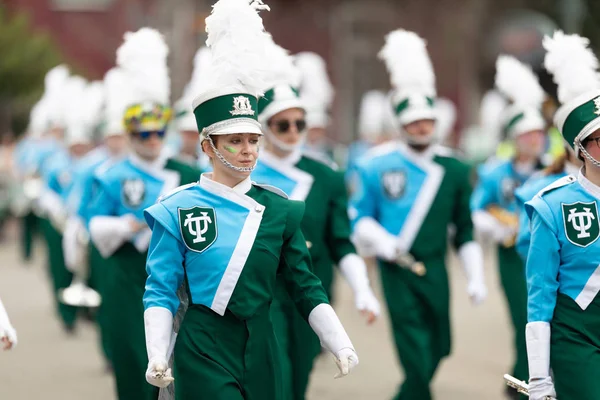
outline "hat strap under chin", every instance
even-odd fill
[[[222,154],[218,151],[213,142],[211,137],[207,136],[206,140],[208,140],[211,147],[213,151],[221,163],[227,167],[238,172],[252,172],[256,166],[256,162],[253,166],[249,167],[239,167],[235,166],[226,160]]]

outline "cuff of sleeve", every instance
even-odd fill
[[[530,379],[538,379],[548,377],[550,374],[550,335],[551,337],[550,324],[547,322],[538,321],[534,322],[531,322],[526,325],[526,341],[529,366],[529,375]]]
[[[332,307],[328,304],[320,304],[312,310],[309,316],[308,321],[312,329],[318,336],[323,347],[324,347],[332,353],[337,354],[342,348],[350,348],[354,350],[352,343],[339,319]]]

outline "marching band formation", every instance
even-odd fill
[[[348,165],[341,168],[306,139],[310,133],[321,134],[328,128],[333,91],[324,60],[312,52],[291,55],[266,31],[259,13],[270,9],[259,0],[218,0],[206,20],[207,42],[195,56],[193,75],[180,100],[171,109],[167,46],[160,32],[147,27],[127,34],[116,53],[116,64],[100,82],[89,82],[60,65],[46,74],[44,95],[32,110],[28,131],[15,152],[15,170],[21,183],[12,210],[21,220],[23,258],[30,258],[34,232],[43,232],[56,310],[66,334],[73,334],[81,316],[95,318],[107,369],[114,375],[119,400],[194,399],[305,400],[314,361],[323,350],[332,353],[342,378],[359,364],[359,356],[331,304],[335,267],[353,291],[355,306],[370,325],[381,313],[367,274],[367,263],[377,262],[398,359],[405,375],[394,400],[432,400],[432,381],[442,360],[452,353],[449,279],[446,258],[450,247],[455,249],[467,279],[466,292],[474,306],[484,302],[487,295],[481,239],[496,244],[500,282],[514,329],[514,366],[508,368],[506,398],[555,399],[600,399],[600,262],[600,220],[600,78],[597,59],[585,38],[559,31],[544,39],[546,69],[554,76],[561,105],[553,117],[542,113],[542,104],[548,99],[531,68],[510,56],[500,55],[496,64],[496,88],[508,105],[498,114],[497,126],[515,146],[510,158],[494,157],[473,171],[458,152],[441,145],[455,112],[446,100],[437,98],[434,70],[423,38],[402,28],[389,33],[379,54],[389,73],[392,92],[366,92],[361,107],[359,140],[351,146]],[[17,346],[17,335],[0,300],[0,337],[4,350]],[[548,131],[553,124],[563,136],[566,148],[558,158],[549,156]]]

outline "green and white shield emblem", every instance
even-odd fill
[[[189,250],[202,253],[215,242],[218,234],[217,230],[216,215],[214,208],[210,207],[195,207],[186,209],[178,208],[180,231],[185,244]]]
[[[567,239],[572,243],[581,247],[587,247],[598,239],[600,232],[600,226],[598,220],[598,214],[596,202],[585,203],[580,202],[569,204],[562,204],[563,220]]]
[[[124,179],[122,182],[122,197],[123,203],[127,206],[135,209],[140,207],[144,200],[146,195],[146,191],[145,182],[141,179],[135,178],[133,179]]]

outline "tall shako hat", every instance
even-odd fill
[[[182,96],[177,102],[175,106],[175,120],[176,126],[179,131],[197,131],[197,126],[195,117],[193,112],[192,105],[194,98],[199,92],[199,88],[201,84],[202,75],[206,74],[212,62],[212,57],[211,52],[208,48],[204,46],[197,50],[194,59],[192,77],[184,89]]]
[[[268,82],[264,89],[264,94],[258,100],[259,120],[264,129],[267,129],[267,121],[276,114],[284,110],[295,108],[304,109],[297,89],[300,79],[300,72],[294,64],[292,56],[290,56],[288,51],[275,43],[271,38],[266,46],[269,68],[272,70],[268,77]]]
[[[595,131],[600,128],[600,76],[598,72],[598,60],[590,48],[588,39],[575,34],[567,35],[560,31],[556,31],[552,37],[546,36],[543,41],[543,45],[547,52],[544,63],[547,70],[553,74],[554,81],[558,86],[558,98],[562,105],[557,111],[554,118],[555,124],[565,139],[578,155],[580,151],[591,161],[597,164],[598,162],[592,158],[582,146],[582,142]]]
[[[144,27],[135,32],[127,32],[124,36],[124,42],[117,51],[117,65],[123,72],[129,87],[129,103],[125,111],[124,122],[125,127],[128,132],[154,131],[164,131],[171,117],[171,110],[168,105],[170,94],[170,81],[167,63],[168,48],[162,35],[155,29]]]
[[[509,99],[511,103],[501,114],[501,124],[503,132],[506,136],[513,138],[525,133],[536,130],[544,130],[546,126],[545,121],[541,113],[541,109],[545,94],[539,82],[537,77],[533,72],[530,67],[522,63],[512,56],[500,55],[496,62],[496,69],[495,84],[497,88],[503,95]]]
[[[206,18],[207,45],[211,51],[213,61],[206,73],[202,74],[197,96],[193,102],[193,108],[198,130],[201,135],[201,141],[206,139],[211,135],[242,133],[262,134],[258,118],[258,96],[262,95],[267,83],[265,79],[269,69],[267,60],[266,45],[270,39],[264,29],[263,22],[257,11],[270,9],[262,1],[234,0],[219,0],[213,7],[211,15]]]
[[[426,42],[414,32],[399,29],[389,33],[386,37],[385,44],[379,53],[378,57],[385,62],[394,90],[392,98],[392,105],[400,125],[403,126],[419,120],[428,119],[436,120],[436,113],[434,109],[434,104],[436,96],[435,81],[435,74],[426,47]]]
[[[300,82],[299,89],[301,102],[304,106],[306,113],[307,128],[321,128],[325,129],[329,124],[329,110],[333,101],[334,95],[334,90],[328,75],[326,64],[322,57],[313,52],[301,52],[294,55],[295,64],[299,70],[300,74]]]
[[[198,95],[193,102],[193,108],[201,143],[207,139],[218,160],[229,168],[241,172],[251,172],[255,167],[237,167],[228,162],[215,146],[210,136],[243,133],[249,133],[262,135],[261,126],[258,120],[258,97],[263,95],[263,89],[268,85],[267,76],[270,71],[268,63],[267,50],[270,37],[265,31],[262,20],[258,14],[258,10],[270,10],[261,0],[219,0],[213,7],[211,15],[206,18],[207,46],[211,50],[212,62],[208,70],[202,74],[198,88]]]

